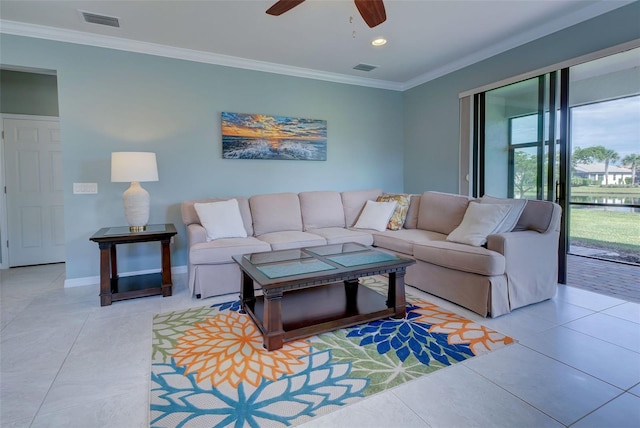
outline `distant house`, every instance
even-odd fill
[[[625,184],[625,180],[627,177],[631,181],[632,173],[632,169],[613,165],[609,165],[608,170],[608,180],[605,180],[605,163],[592,163],[590,164],[576,164],[574,171],[574,177],[579,177],[588,179],[593,181],[597,181],[601,184]]]

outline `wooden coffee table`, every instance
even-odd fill
[[[281,348],[284,342],[388,317],[402,318],[406,316],[404,281],[406,267],[413,264],[414,260],[355,243],[331,245],[233,256],[242,271],[241,300],[244,311],[250,316],[262,333],[265,347],[269,351]],[[366,287],[359,287],[359,278],[388,273],[388,293],[386,297]],[[254,289],[257,284],[263,291],[263,296],[255,296]]]

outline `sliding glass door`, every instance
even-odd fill
[[[572,159],[571,166],[569,216],[571,220],[569,253],[624,263],[640,264],[640,52],[640,48],[630,50],[585,63],[570,68],[570,107]]]
[[[559,282],[566,283],[566,253],[640,265],[640,142],[640,47],[630,50],[475,94],[473,107],[472,158],[473,179],[470,190],[473,196],[490,195],[500,197],[538,199],[558,202],[563,209],[559,257]]]
[[[500,197],[547,200],[557,202],[565,209],[566,169],[567,156],[566,143],[567,115],[566,92],[560,82],[567,77],[567,69],[543,75],[502,87],[476,95],[474,110],[477,115],[475,119],[476,129],[474,133],[475,173],[476,180],[473,188],[474,196],[490,195]],[[563,226],[559,264],[559,281],[564,283],[566,276],[565,235]]]
[[[484,93],[484,117],[483,124],[484,130],[480,130],[478,143],[482,158],[478,179],[478,194],[517,198],[556,200],[559,179],[560,153],[560,111],[557,73],[552,73],[503,87]]]

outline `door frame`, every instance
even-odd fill
[[[0,129],[2,137],[0,140],[0,255],[1,259],[0,264],[0,269],[9,269],[9,255],[7,243],[8,241],[8,227],[6,183],[5,147],[4,128],[4,119],[25,120],[30,120],[51,121],[60,122],[60,118],[56,116],[48,116],[0,113]]]

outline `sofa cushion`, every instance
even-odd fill
[[[204,203],[222,201],[226,201],[232,199],[237,199],[244,226],[248,236],[250,236],[254,233],[252,217],[248,199],[245,197],[223,197],[221,198],[207,198],[192,200],[188,200],[181,203],[181,212],[183,223],[187,226],[191,224],[201,224],[197,213],[194,207],[195,203]]]
[[[554,208],[554,204],[548,201],[536,200],[527,200],[524,210],[513,230],[516,231],[533,230],[542,233],[546,232],[551,225],[553,217]]]
[[[446,235],[435,232],[427,231],[419,229],[403,229],[396,231],[373,232],[374,245],[380,247],[405,254],[412,255],[414,244],[419,243],[426,243],[432,241],[442,241],[446,239]]]
[[[302,231],[302,220],[299,199],[297,194],[293,193],[280,193],[276,194],[272,194],[254,195],[249,198],[249,203],[253,220],[254,232],[257,237],[267,233],[283,231]]]
[[[508,204],[512,207],[508,214],[503,221],[493,233],[504,233],[512,231],[516,225],[524,209],[527,202],[526,199],[498,198],[487,195],[485,195],[478,201],[483,204]]]
[[[417,228],[442,233],[448,235],[452,231],[461,223],[467,208],[469,201],[467,196],[428,191],[423,194],[420,203]]]
[[[373,237],[371,233],[365,231],[348,229],[336,227],[329,227],[331,228],[309,229],[308,232],[321,236],[327,240],[327,244],[338,244],[350,242],[354,242],[369,246],[373,244]]]
[[[503,222],[511,210],[512,206],[505,204],[483,204],[471,201],[469,204],[462,221],[447,237],[448,241],[456,242],[476,246],[480,246],[485,244],[487,240],[487,236],[493,234]]]
[[[383,194],[377,198],[377,202],[384,202],[395,201],[396,205],[395,209],[387,225],[387,229],[392,230],[398,230],[402,228],[405,223],[410,201],[410,196],[405,194]]]
[[[339,192],[333,191],[315,191],[311,192],[303,192],[298,194],[300,203],[303,225],[305,231],[311,229],[331,227],[345,227],[345,222],[344,211],[341,197]]]
[[[406,229],[416,229],[418,221],[419,209],[421,198],[422,195],[410,195],[410,201],[405,220],[404,227]]]
[[[478,274],[479,275],[492,276],[503,275],[505,272],[506,261],[504,256],[494,251],[489,250],[483,247],[477,247],[446,241],[435,241],[427,243],[415,245],[413,255],[416,259],[439,266],[460,271]]]
[[[280,250],[315,246],[326,245],[326,241],[323,237],[308,232],[296,231],[281,231],[279,232],[273,232],[260,235],[258,239],[269,244],[273,250]]]
[[[380,231],[386,230],[388,225],[389,220],[393,214],[397,205],[397,201],[379,202],[369,200],[366,203],[364,208],[359,216],[354,228],[359,229],[372,229]]]
[[[195,203],[194,207],[198,215],[201,225],[207,230],[207,241],[223,238],[247,237],[247,233],[244,226],[238,203],[236,199],[231,199],[227,201],[223,201],[203,203]]]
[[[248,237],[244,238],[224,238],[192,245],[189,250],[189,264],[193,265],[202,264],[224,264],[233,262],[231,256],[236,255],[259,252],[270,251],[271,249],[270,245],[253,237]]]
[[[369,200],[376,200],[383,192],[379,189],[373,189],[371,190],[363,190],[342,192],[341,196],[344,209],[345,223],[349,228],[354,226],[365,204]]]

